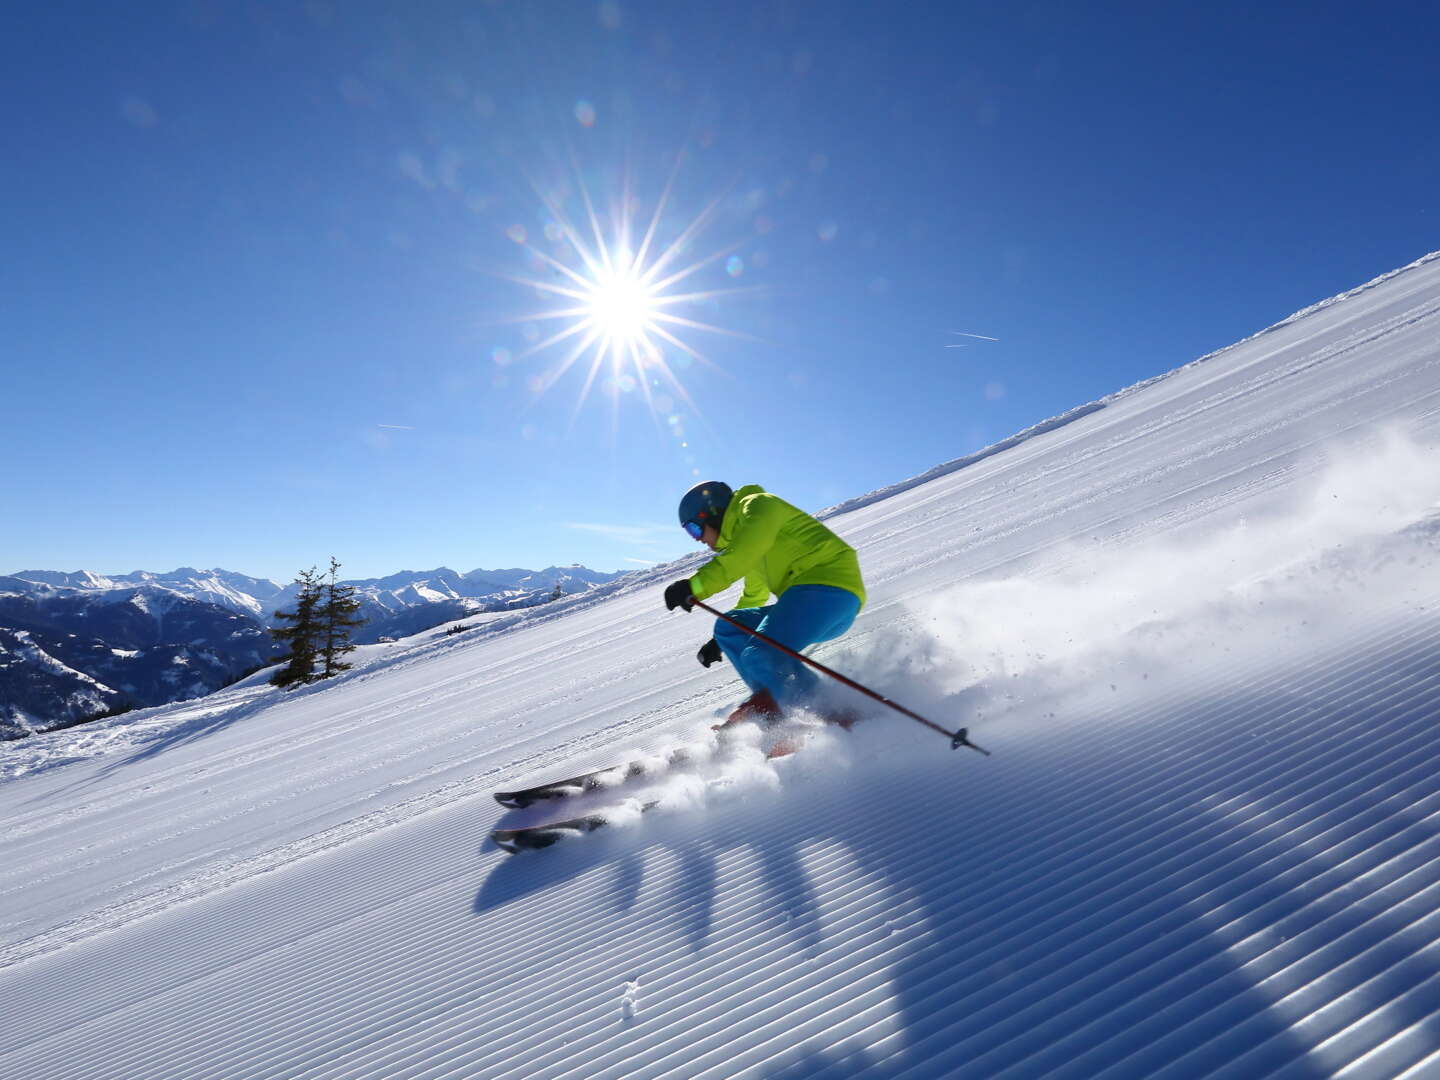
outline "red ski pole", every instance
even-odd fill
[[[849,687],[944,735],[951,740],[952,750],[967,746],[989,757],[991,753],[968,740],[967,729],[961,728],[953,733],[909,709],[783,644],[723,612],[719,611],[700,600],[693,600],[693,605],[711,614],[789,656],[804,663]]]

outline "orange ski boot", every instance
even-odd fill
[[[714,730],[721,730],[726,727],[748,722],[754,722],[763,725],[772,724],[783,717],[783,712],[771,693],[767,689],[762,689],[743,702],[731,713],[723,724],[714,725]]]

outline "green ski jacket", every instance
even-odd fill
[[[746,485],[735,492],[723,518],[718,541],[719,552],[689,579],[694,597],[702,600],[722,591],[743,577],[745,584],[738,608],[763,606],[772,594],[778,597],[795,585],[828,585],[854,592],[864,606],[866,595],[855,550],[819,521],[757,485]]]

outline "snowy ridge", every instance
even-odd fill
[[[133,597],[183,597],[226,608],[268,625],[275,609],[292,606],[299,588],[220,569],[200,570],[185,567],[163,574],[141,571],[109,577],[90,572],[22,571],[0,579],[0,592],[9,591],[50,598],[60,595],[93,597],[95,603],[123,603]],[[575,565],[535,571],[524,569],[476,570],[464,575],[443,567],[430,571],[404,571],[382,579],[348,580],[367,607],[367,617],[377,620],[416,607],[451,601],[476,600],[462,612],[538,603],[548,599],[557,586],[567,593],[582,591],[620,576]]]
[[[1400,275],[1440,259],[1440,251],[1427,254],[1409,265],[1383,274],[1362,285],[1307,307],[1236,343],[1200,357],[1180,367],[1146,379],[1101,398],[1042,421],[978,451],[938,465],[916,476],[845,501],[818,512],[817,516],[826,519],[891,497],[937,478],[970,466],[1097,412],[1116,402],[1147,389],[1182,372],[1187,372],[1231,351],[1251,344],[1265,336],[1292,325],[1311,315],[1380,286]]]
[[[663,567],[450,637],[442,629],[386,649],[333,684],[286,695],[257,685],[4,748],[10,778],[0,785],[0,985],[10,1006],[0,1074],[36,1078],[769,1077],[1426,1077],[1440,1066],[1440,770],[1434,726],[1440,691],[1440,265],[1431,258],[982,460],[837,514],[833,525],[860,550],[873,598],[852,634],[817,656],[946,725],[966,724],[994,758],[948,750],[939,736],[876,708],[851,735],[823,732],[796,757],[764,764],[746,749],[586,798],[621,812],[616,827],[537,853],[507,857],[485,840],[492,828],[529,819],[496,806],[488,793],[706,739],[715,712],[742,695],[732,671],[694,665],[708,622],[659,608]]]
[[[118,576],[106,576],[87,571],[71,573],[33,570],[16,572],[10,580],[20,586],[35,584],[48,586],[50,590],[99,594],[118,593],[121,600],[126,597],[120,590],[143,591],[155,595],[159,590],[224,607],[261,620],[268,616],[267,603],[281,592],[281,585],[270,580],[253,578],[220,569],[202,571],[185,567],[165,574],[140,571]]]

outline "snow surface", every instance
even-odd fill
[[[209,697],[21,741],[0,748],[0,991],[7,1006],[0,1075],[29,1078],[312,1077],[1414,1077],[1440,1075],[1440,258],[1430,257],[1219,353],[1039,426],[1004,446],[836,508],[831,524],[859,548],[873,599],[849,636],[816,655],[994,751],[985,759],[873,704],[852,735],[817,730],[803,754],[767,764],[751,739],[718,749],[705,738],[715,715],[744,694],[731,671],[693,663],[707,621],[662,610],[660,588],[694,559],[537,609],[367,650],[355,672],[287,695],[254,680]],[[490,831],[557,811],[502,812],[489,792],[665,750],[692,743],[696,761],[581,802],[615,810],[616,827],[539,852],[507,857],[486,840]]]

